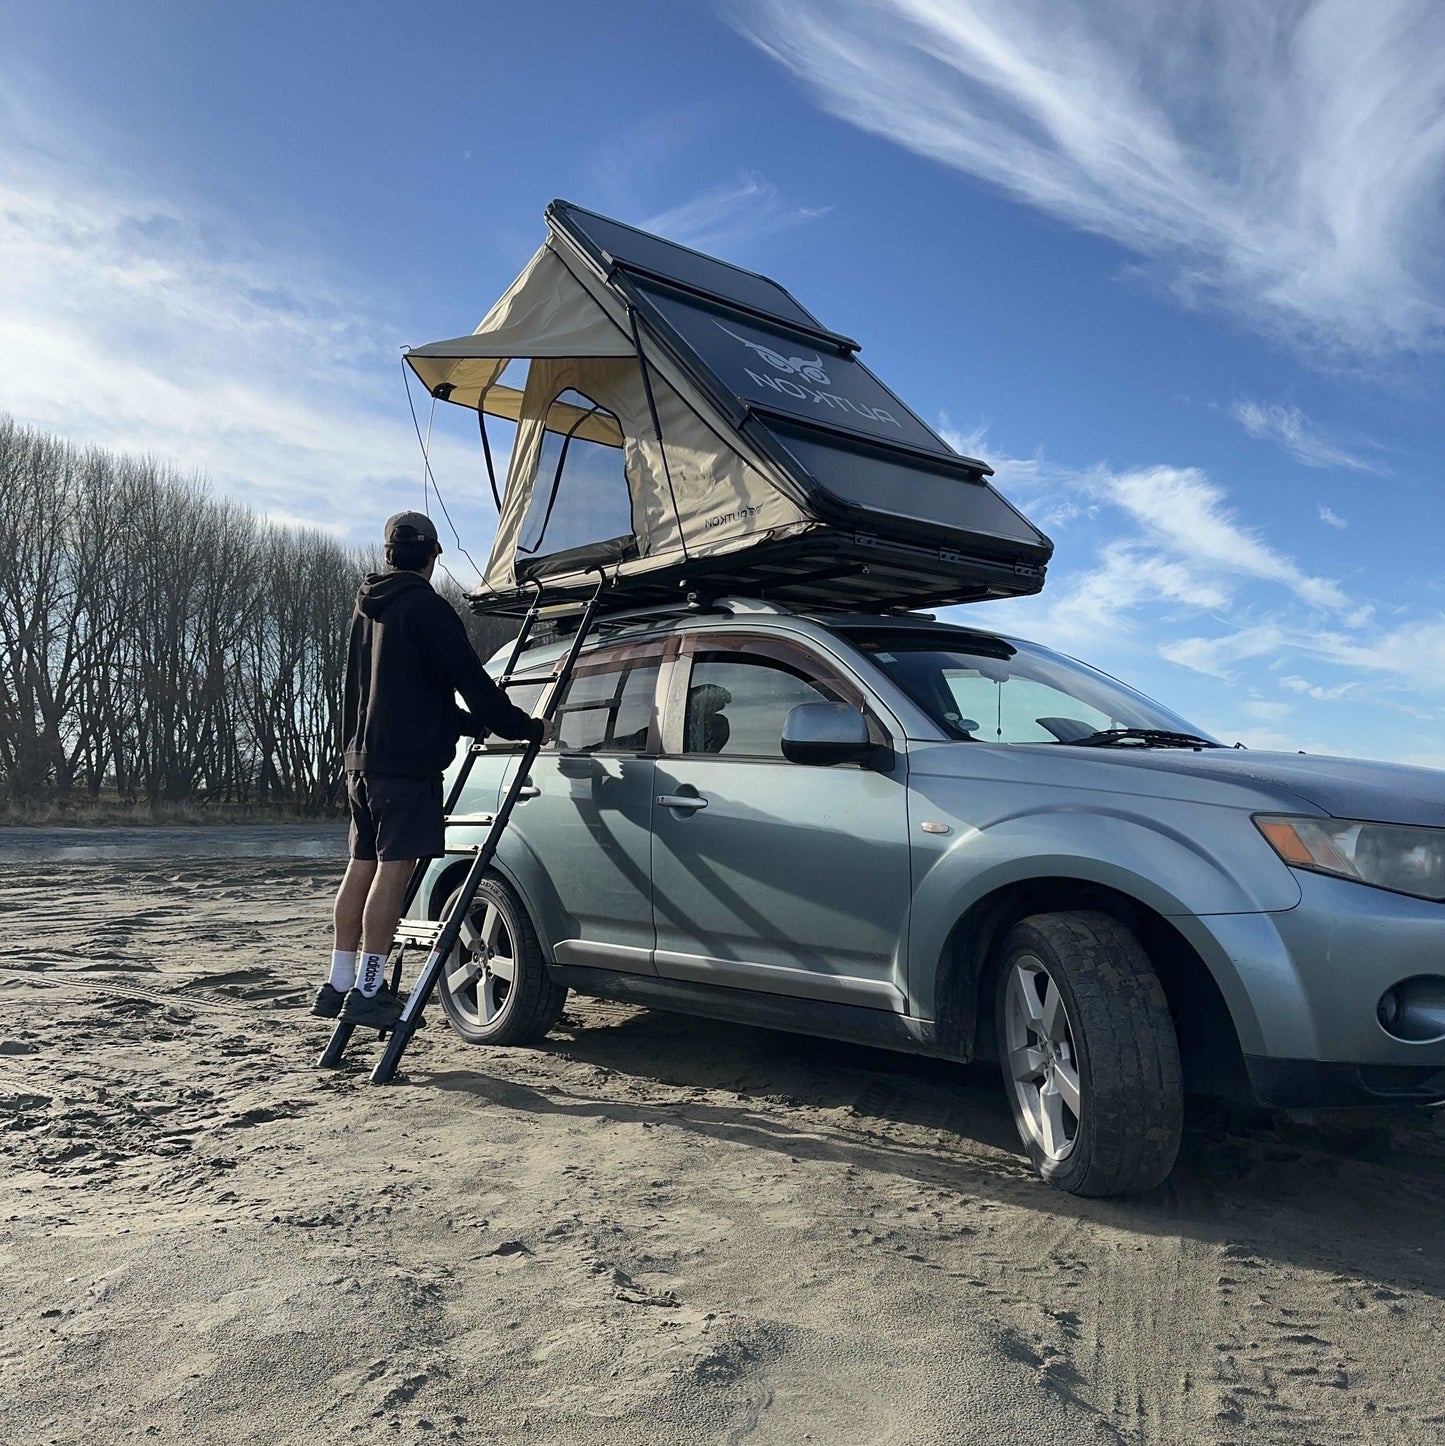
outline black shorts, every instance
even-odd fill
[[[444,851],[442,776],[423,778],[347,773],[347,787],[350,812],[350,857],[364,860],[399,861],[440,856]]]

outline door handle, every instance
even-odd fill
[[[708,806],[708,800],[695,794],[665,794],[656,796],[655,801],[659,806],[690,811],[704,809]]]
[[[517,801],[524,801],[541,797],[542,790],[531,782],[530,777],[525,780],[517,792]]]

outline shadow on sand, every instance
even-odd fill
[[[1169,1182],[1151,1194],[1127,1200],[1081,1200],[1037,1181],[1021,1152],[995,1066],[962,1066],[812,1038],[652,1011],[592,1004],[580,1026],[576,1007],[541,1050],[623,1077],[600,1085],[596,1097],[562,1089],[544,1090],[467,1071],[441,1071],[414,1078],[416,1083],[464,1093],[518,1111],[671,1125],[713,1140],[808,1161],[844,1164],[1024,1209],[1152,1236],[1186,1238],[1216,1245],[1246,1268],[1250,1256],[1445,1298],[1445,1119],[1417,1112],[1342,1112],[1306,1126],[1276,1114],[1193,1107],[1179,1163]],[[695,1091],[694,1098],[659,1099],[667,1089]],[[732,1092],[737,1103],[719,1104],[708,1093]]]

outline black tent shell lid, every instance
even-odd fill
[[[554,240],[562,240],[646,326],[732,423],[741,428],[749,416],[775,414],[829,431],[924,454],[946,463],[962,480],[978,482],[993,473],[984,461],[961,457],[856,357],[859,343],[827,329],[777,282],[556,199],[545,214]]]
[[[660,278],[680,288],[724,300],[736,309],[773,320],[847,350],[858,351],[858,342],[827,329],[783,287],[774,280],[557,198],[546,208],[545,219],[552,231],[562,233],[604,276],[619,267],[639,276]]]

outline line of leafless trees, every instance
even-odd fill
[[[53,438],[0,415],[0,797],[11,804],[109,798],[136,804],[207,803],[318,813],[333,811],[344,794],[338,734],[348,621],[359,576],[379,565],[374,555],[344,546],[323,532],[273,525],[155,459],[126,456]],[[484,620],[468,618],[476,645],[495,645]]]

